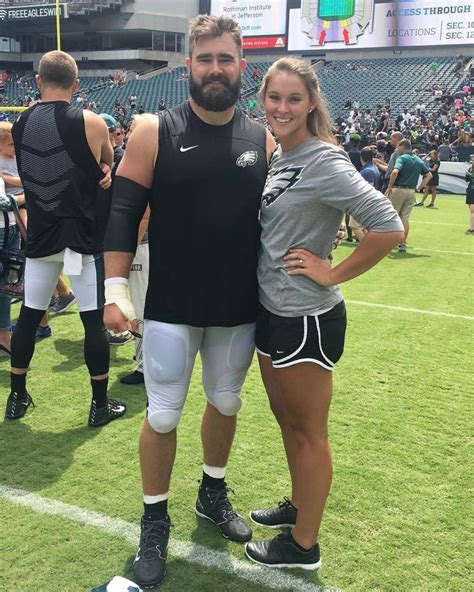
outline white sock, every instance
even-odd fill
[[[148,495],[144,495],[144,503],[149,505],[161,502],[167,500],[169,496],[169,492],[164,493],[166,494],[161,494],[153,496]]]
[[[209,476],[216,479],[221,479],[225,478],[226,470],[227,467],[214,467],[204,464],[203,465],[203,471]]]

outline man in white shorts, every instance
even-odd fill
[[[125,404],[107,398],[109,359],[109,345],[103,322],[103,240],[105,220],[101,218],[103,202],[102,190],[111,186],[110,170],[113,155],[105,122],[94,113],[71,107],[71,99],[78,86],[77,66],[73,58],[64,52],[53,51],[44,55],[40,61],[37,82],[42,92],[42,101],[27,110],[19,117],[12,130],[17,156],[19,173],[24,187],[28,214],[24,301],[12,340],[11,357],[11,390],[7,403],[5,417],[9,419],[20,419],[33,401],[26,388],[26,375],[34,350],[36,329],[46,310],[62,270],[70,276],[85,332],[84,357],[91,379],[92,399],[88,423],[93,427],[103,425],[125,414]]]
[[[189,69],[190,100],[161,114],[158,120],[143,122],[132,134],[115,179],[114,194],[105,245],[106,275],[106,303],[104,316],[107,327],[116,331],[137,330],[138,322],[127,292],[129,270],[137,244],[138,225],[149,202],[151,211],[149,229],[150,274],[144,316],[144,374],[149,406],[140,437],[140,456],[144,501],[140,543],[133,569],[136,582],[144,587],[158,585],[164,577],[170,524],[167,508],[170,479],[176,451],[176,430],[186,397],[196,356],[200,351],[203,366],[202,381],[207,400],[201,430],[204,457],[203,476],[195,507],[197,515],[213,522],[224,537],[240,542],[248,541],[253,533],[245,521],[232,509],[225,480],[226,468],[236,427],[236,416],[241,406],[240,392],[253,356],[257,298],[256,264],[259,241],[258,212],[270,155],[275,145],[269,132],[236,110],[244,62],[241,52],[241,32],[234,20],[224,17],[199,16],[191,23]]]

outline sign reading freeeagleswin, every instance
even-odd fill
[[[326,49],[339,49],[355,47],[364,48],[402,47],[415,46],[474,44],[474,3],[470,0],[391,0],[301,0],[297,8],[293,2],[289,11],[288,50],[301,51],[322,47]]]
[[[46,19],[56,18],[56,4],[43,4],[41,5],[36,5],[20,6],[0,8],[0,22],[6,22],[39,19],[43,20]],[[66,4],[59,4],[61,18],[67,18],[68,16]]]

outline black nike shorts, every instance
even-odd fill
[[[274,368],[281,368],[304,362],[309,362],[317,364],[330,371],[343,354],[347,321],[344,301],[342,301],[323,314],[294,317],[284,317],[273,314],[260,305],[257,317],[256,334],[256,348],[259,354],[270,357]]]

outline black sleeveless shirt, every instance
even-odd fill
[[[26,255],[32,258],[43,257],[57,253],[68,247],[82,254],[94,254],[103,250],[103,236],[105,231],[104,208],[104,193],[97,184],[103,175],[101,169],[90,149],[86,137],[83,111],[72,107],[64,100],[36,104],[20,115],[12,130],[18,167],[25,194],[28,217]]]
[[[267,172],[265,128],[253,122],[237,110],[229,123],[220,127],[203,122],[192,110],[188,102],[161,114],[159,125],[159,148],[150,201],[151,213],[149,225],[150,272],[145,309],[145,319],[200,327],[213,326],[234,326],[255,321],[257,306],[257,286],[256,271],[259,240],[259,206]]]

